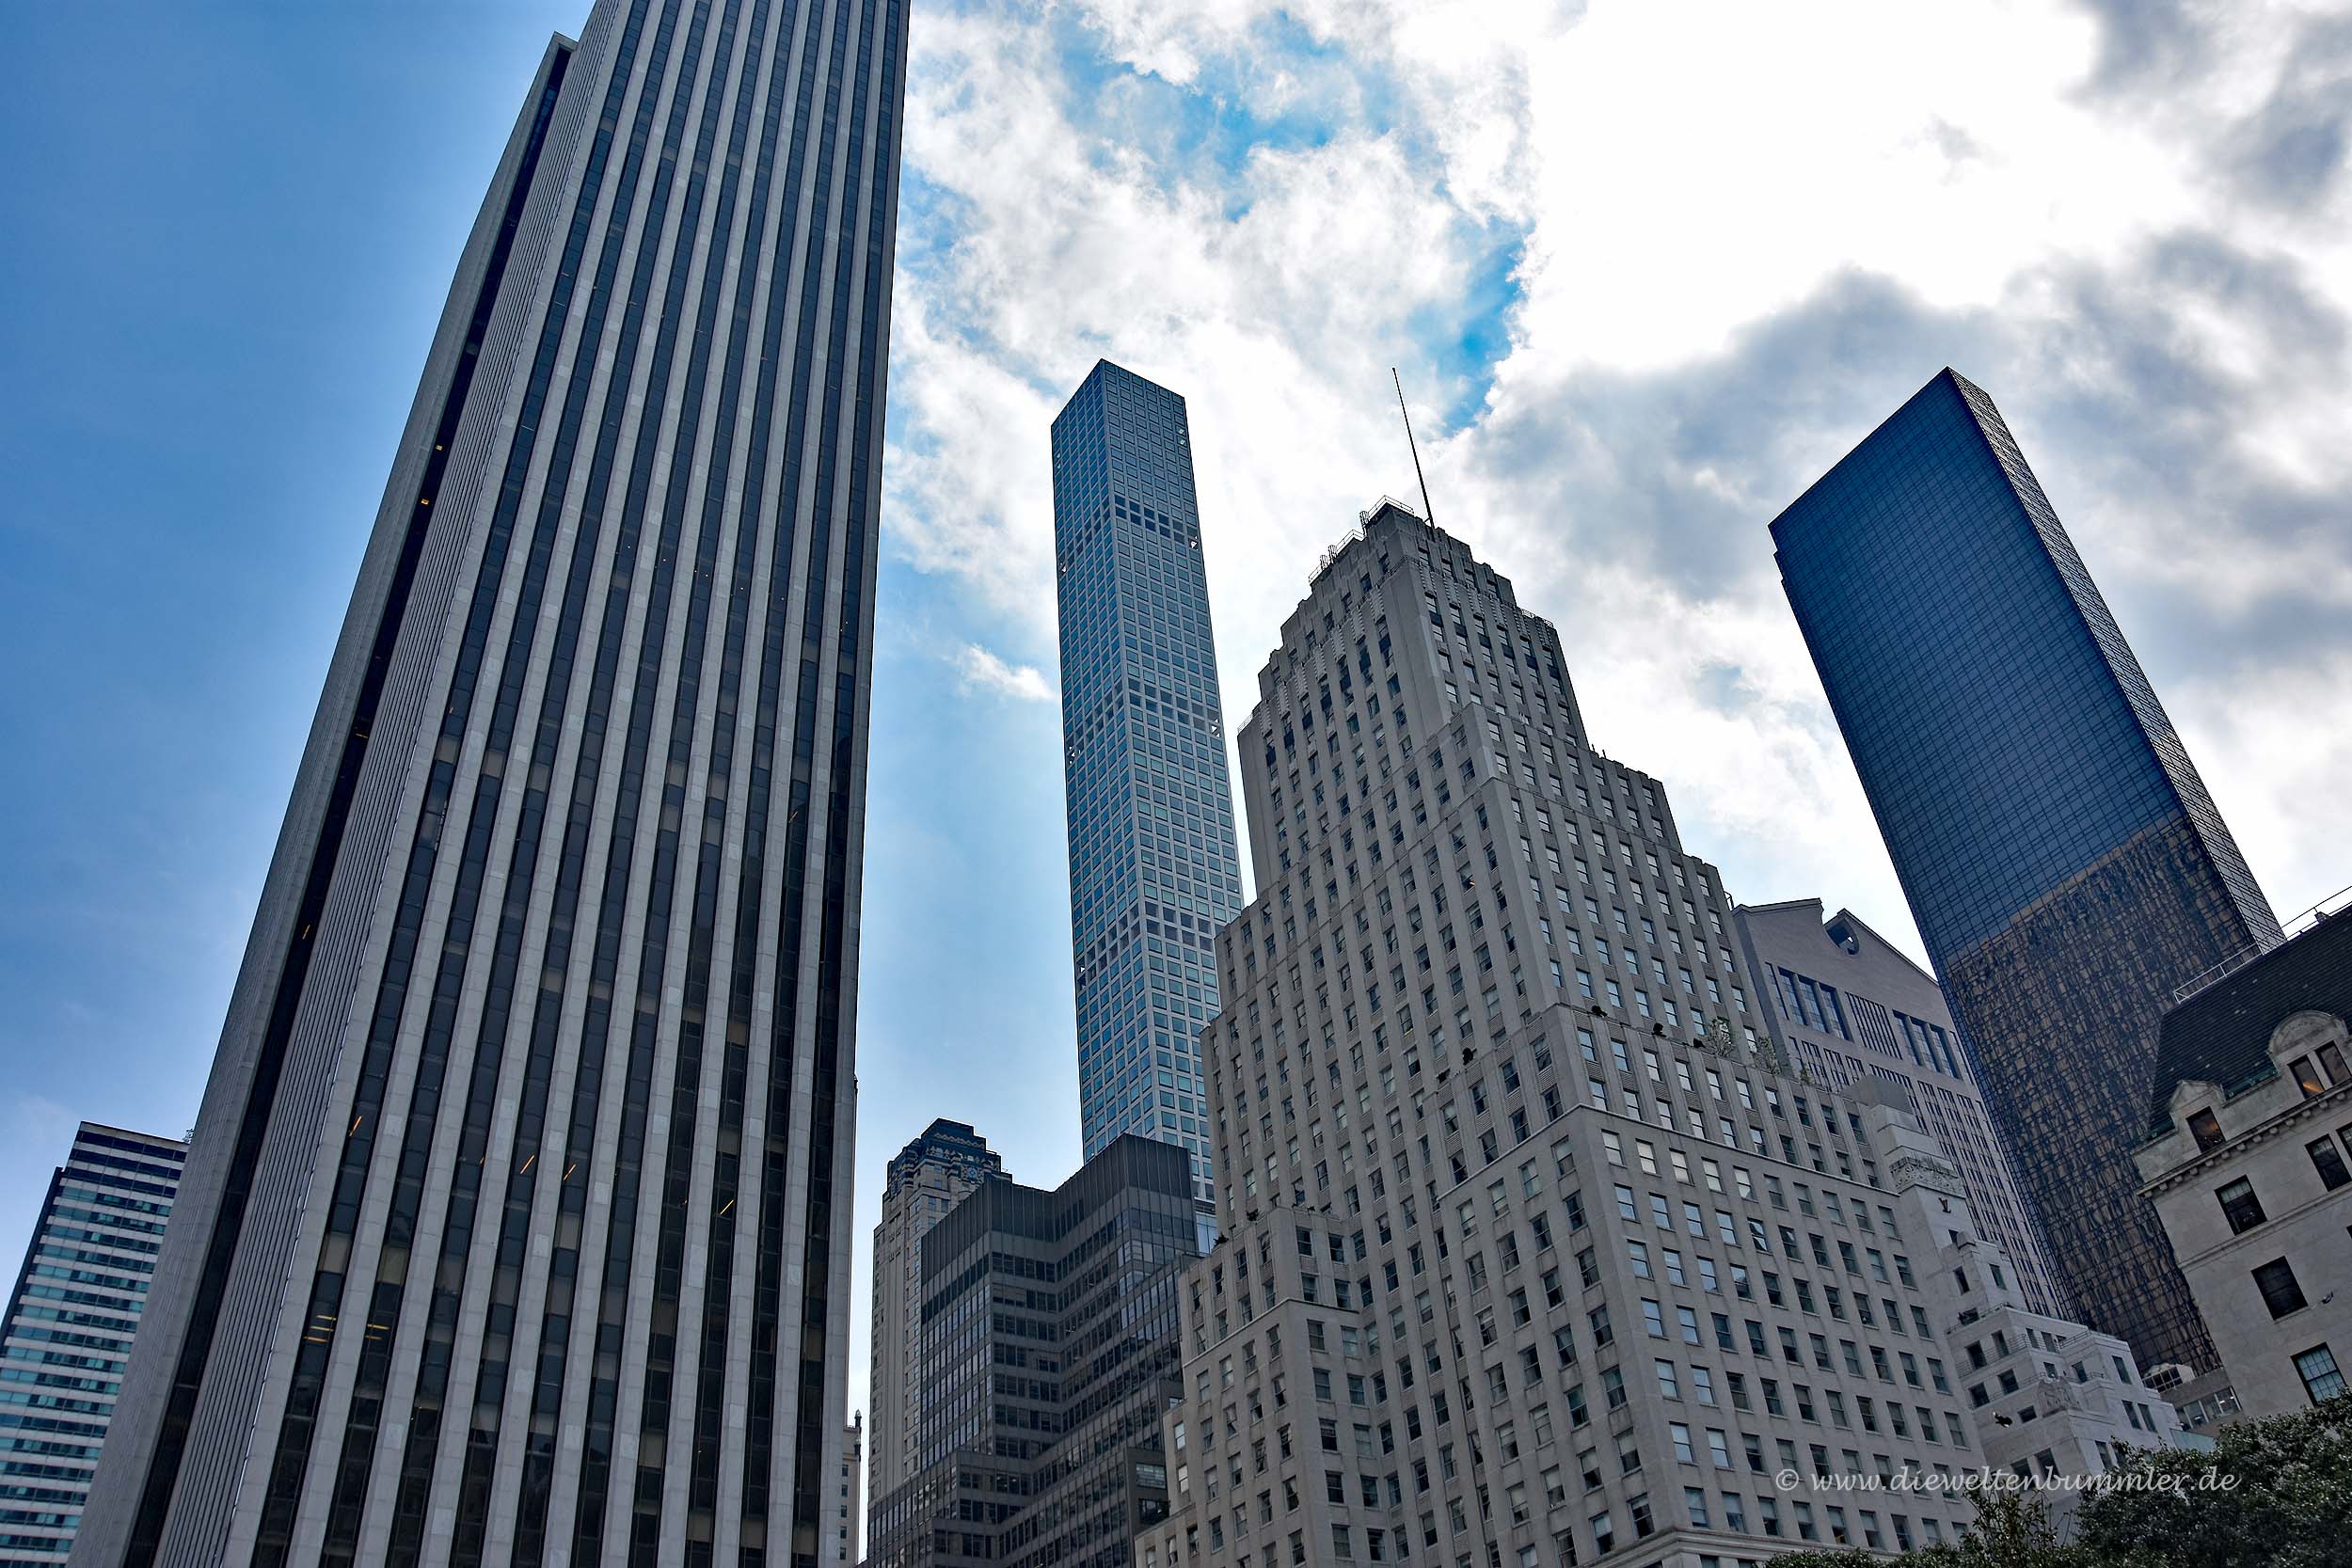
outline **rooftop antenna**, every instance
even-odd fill
[[[1392,366],[1391,372],[1414,463],[1417,477],[1424,505],[1424,522],[1434,530],[1434,509],[1431,505],[1425,479],[1418,454],[1418,451],[1397,370]]]

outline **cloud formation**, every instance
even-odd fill
[[[1386,376],[1398,364],[1414,397],[1438,514],[1558,622],[1597,742],[1668,781],[1687,836],[1751,900],[1817,893],[1907,931],[1899,894],[1773,574],[1765,524],[1809,482],[1947,362],[1999,399],[2279,904],[2292,910],[2352,878],[2316,797],[2284,783],[2352,759],[2312,714],[2352,711],[2352,203],[2344,168],[2352,116],[2352,25],[2340,8],[2003,2],[1952,13],[1840,0],[1807,6],[1221,0],[1185,8],[1087,0],[1048,8],[974,0],[928,12],[914,37],[889,485],[897,548],[1001,626],[1016,657],[1050,660],[1054,639],[1048,421],[1097,356],[1109,356],[1188,396],[1228,718],[1249,711],[1257,670],[1317,555],[1377,495],[1413,483]]]
[[[1057,690],[1039,670],[1033,666],[1010,664],[997,655],[977,644],[966,644],[955,658],[961,688],[967,691],[983,691],[1022,701],[1047,703],[1057,701]]]

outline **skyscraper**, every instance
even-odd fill
[[[921,1241],[924,1236],[978,1183],[1005,1178],[1001,1160],[969,1124],[937,1119],[889,1161],[880,1217],[874,1230],[872,1327],[869,1353],[869,1396],[874,1417],[870,1437],[872,1493],[876,1500],[913,1474],[917,1463],[922,1393],[923,1293]]]
[[[1714,868],[1686,849],[1662,784],[1591,746],[1553,626],[1521,607],[1510,580],[1399,505],[1385,501],[1322,563],[1263,670],[1239,753],[1258,895],[1218,940],[1226,1007],[1203,1037],[1219,1180],[1221,1242],[1182,1282],[1183,1397],[1165,1428],[1175,1515],[1145,1539],[1137,1568],[1222,1563],[1755,1564],[1797,1542],[1888,1548],[1949,1538],[1972,1512],[1954,1493],[1863,1493],[1864,1475],[1975,1466],[1980,1454],[1948,1370],[1933,1237],[1899,1220],[1884,1109],[1798,1082],[1776,1059],[1738,956],[1733,907]]]
[[[1189,1155],[1170,1143],[1124,1134],[1050,1192],[1000,1180],[979,1183],[920,1243],[923,1301],[921,1425],[911,1441],[918,1458],[908,1481],[876,1492],[866,1549],[877,1568],[1131,1568],[1135,1534],[1166,1517],[1170,1494],[1160,1421],[1177,1389],[1176,1286],[1183,1269],[1199,1256]]]
[[[2131,1150],[2141,1140],[2158,1023],[2177,990],[2278,940],[2279,927],[2122,633],[1990,398],[1947,369],[1809,489],[1772,524],[1783,581],[1926,944],[2047,1234],[2061,1285],[2086,1321],[2128,1338],[2144,1363],[2206,1366],[2212,1350],[2153,1212],[2138,1198]]]
[[[181,1180],[187,1146],[174,1140],[84,1122],[49,1187],[15,1291],[0,1326],[0,1564],[62,1563],[67,1559],[118,1401],[119,1379],[151,1297],[157,1251]]]
[[[1740,941],[1790,1066],[1828,1087],[1843,1089],[1870,1078],[1890,1085],[1933,1140],[1966,1193],[1976,1227],[2010,1259],[2021,1299],[2033,1311],[2056,1317],[2065,1309],[2049,1276],[2037,1219],[2018,1187],[2004,1138],[1983,1102],[1979,1074],[1933,977],[1848,910],[1825,918],[1820,898],[1738,908]]]
[[[223,1031],[183,1186],[81,1543],[93,1563],[783,1563],[816,1568],[830,1521],[846,1408],[856,957],[883,392],[905,54],[905,0],[597,0],[580,40],[548,45],[460,262],[363,562]]]
[[[1212,938],[1241,906],[1239,865],[1184,400],[1107,361],[1100,361],[1055,420],[1052,431],[1065,759],[1083,1140],[1089,1158],[1123,1132],[1176,1143],[1189,1149],[1205,1223],[1216,1194],[1196,1036],[1219,1005]]]

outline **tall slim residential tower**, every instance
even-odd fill
[[[869,1396],[874,1412],[866,1469],[873,1479],[872,1495],[877,1499],[914,1473],[918,1462],[916,1436],[920,1430],[923,1338],[922,1238],[975,1187],[987,1180],[1006,1179],[1000,1158],[970,1125],[938,1118],[890,1160],[874,1243]]]
[[[151,1302],[156,1257],[188,1150],[179,1141],[84,1122],[50,1185],[17,1286],[0,1326],[0,1564],[62,1563],[67,1560],[117,1403],[117,1390],[139,1324]]]
[[[580,40],[548,47],[463,255],[368,547],[230,1006],[152,1299],[83,1534],[89,1562],[818,1564],[834,1506],[846,1405],[855,994],[878,499],[906,32],[905,0],[597,0]]]
[[[1839,1091],[1869,1078],[1887,1085],[1931,1136],[1966,1194],[1977,1230],[2009,1257],[2019,1297],[2031,1310],[2055,1317],[2064,1311],[2044,1259],[2038,1220],[2019,1190],[2005,1140],[1983,1103],[1978,1073],[1934,979],[1849,910],[1826,917],[1819,898],[1738,909],[1743,948],[1793,1069]]]
[[[1190,1151],[1205,1227],[1215,1191],[1197,1035],[1219,1006],[1213,936],[1241,907],[1240,873],[1185,407],[1181,396],[1102,360],[1067,404],[1052,427],[1066,775],[1083,1141],[1089,1158],[1124,1132],[1179,1144]]]
[[[1772,523],[1784,584],[1935,968],[2045,1228],[2061,1287],[2087,1322],[2129,1339],[2143,1363],[2208,1366],[2213,1351],[2152,1210],[2139,1198],[2131,1151],[2141,1138],[2159,1021],[2180,989],[2279,940],[2279,927],[2122,633],[1990,398],[1948,369],[1931,382]]]

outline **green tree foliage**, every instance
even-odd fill
[[[1920,1547],[1893,1560],[1924,1568],[2352,1568],[2352,1395],[2304,1411],[2220,1431],[2212,1454],[2186,1449],[2137,1450],[2097,1488],[2085,1492],[2072,1540],[2060,1542],[2043,1502],[2031,1493],[1987,1491],[1978,1494],[1979,1518],[1959,1542]],[[1772,1559],[1772,1568],[1881,1568],[1889,1559],[1856,1549],[1786,1553]]]
[[[2307,1411],[2228,1428],[2217,1433],[2214,1454],[2177,1449],[2138,1451],[2126,1473],[2143,1473],[2169,1483],[2153,1491],[2103,1491],[2086,1503],[2077,1538],[2096,1565],[2160,1563],[2185,1568],[2344,1568],[2352,1563],[2352,1396],[2343,1396]],[[2235,1484],[2207,1488],[2202,1484],[2209,1474]]]

